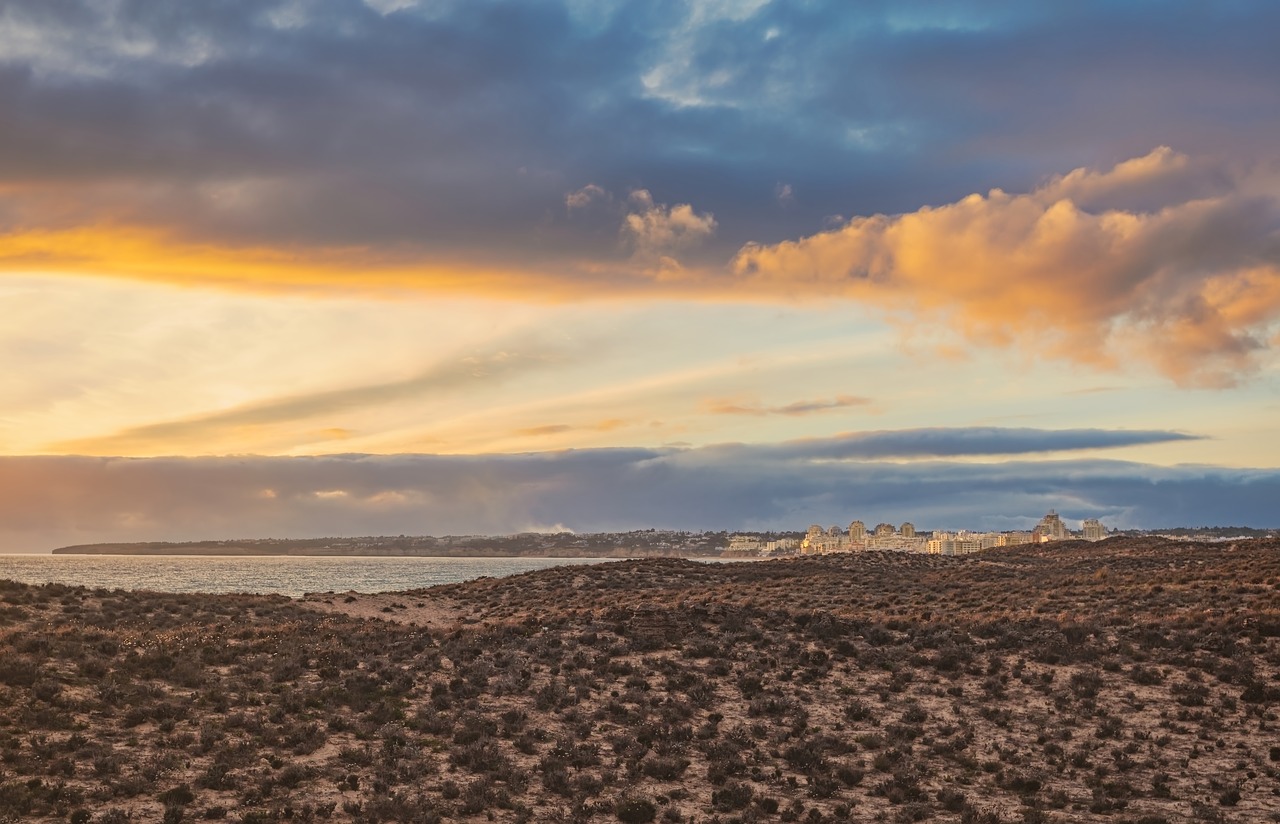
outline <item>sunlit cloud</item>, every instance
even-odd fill
[[[1139,363],[1188,386],[1227,386],[1258,370],[1274,347],[1279,312],[1274,79],[1268,71],[1275,9],[1236,14],[1203,4],[1177,3],[1155,32],[1139,11],[1098,6],[1059,16],[983,6],[945,14],[930,2],[881,7],[823,2],[796,12],[775,3],[694,3],[659,12],[623,4],[585,11],[580,3],[523,5],[474,24],[491,4],[336,0],[191,9],[181,23],[151,4],[7,3],[0,43],[0,271],[73,273],[301,294],[450,294],[536,301],[651,298],[758,301],[843,299],[971,341],[1106,370]],[[1026,61],[1079,43],[1089,43],[1089,61]],[[1183,47],[1188,32],[1215,31],[1201,55]],[[823,232],[829,215],[859,215]]]
[[[910,213],[855,218],[840,228],[795,241],[744,247],[733,263],[741,288],[796,293],[839,295],[881,306],[908,325],[957,330],[970,342],[1019,348],[1103,368],[1115,368],[1127,359],[1141,359],[1181,384],[1228,385],[1251,370],[1280,318],[1280,198],[1162,147],[1104,172],[1081,169],[1048,181],[1025,195],[997,190]]]
[[[24,230],[0,234],[0,269],[71,271],[258,289],[393,291],[402,290],[560,300],[613,295],[749,300],[837,297],[885,308],[899,323],[919,329],[955,330],[975,344],[1010,347],[1105,369],[1142,361],[1182,385],[1227,386],[1256,369],[1280,323],[1280,198],[1263,183],[1215,164],[1161,148],[1105,171],[1078,169],[1020,195],[997,190],[909,213],[855,218],[833,230],[782,243],[745,245],[726,266],[681,258],[716,234],[718,220],[688,204],[666,205],[641,188],[616,201],[594,183],[565,196],[569,212],[603,210],[617,221],[620,242],[630,258],[594,259],[588,254],[522,265],[485,260],[484,254],[454,264],[415,248],[249,248],[193,243],[150,230],[125,226]]]
[[[705,406],[709,413],[719,415],[767,416],[771,415],[798,416],[867,405],[871,403],[870,398],[848,395],[839,395],[833,398],[797,401],[778,406],[768,406],[757,403],[744,403],[726,399],[708,401]]]
[[[655,203],[651,194],[646,189],[632,191],[627,200],[633,210],[627,214],[622,225],[623,234],[634,247],[637,254],[644,256],[658,256],[694,246],[711,236],[717,225],[713,216],[709,214],[699,214],[688,204],[667,205]]]
[[[520,437],[540,437],[558,435],[577,432],[610,432],[627,426],[628,422],[621,419],[612,418],[588,424],[548,424],[518,429],[514,434]]]
[[[145,227],[111,225],[55,230],[27,230],[0,234],[0,271],[23,273],[41,272],[85,274],[263,292],[306,294],[391,295],[407,291],[469,296],[518,295],[527,299],[552,300],[589,294],[577,279],[565,275],[577,271],[570,263],[554,274],[536,268],[458,259],[445,262],[417,251],[321,246],[304,248],[238,247],[186,241]],[[644,279],[620,266],[609,281],[624,292],[642,286]]]
[[[158,451],[204,452],[210,444],[221,444],[263,428],[282,425],[292,426],[316,418],[430,396],[473,390],[478,386],[499,384],[528,373],[564,363],[564,354],[528,341],[511,341],[513,348],[462,355],[444,361],[423,372],[406,379],[285,396],[182,419],[142,425],[111,434],[49,445],[48,452],[120,455],[154,454]],[[345,439],[351,434],[347,429],[330,427],[317,433],[321,440]]]

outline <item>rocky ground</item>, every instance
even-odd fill
[[[378,596],[326,593],[291,602],[283,597],[170,595],[0,583],[0,821],[615,821],[1262,822],[1280,819],[1280,542],[1207,545],[1114,539],[946,558],[878,553],[725,565],[673,560],[620,561]]]

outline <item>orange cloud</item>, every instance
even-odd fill
[[[756,403],[741,403],[728,400],[714,400],[706,404],[707,411],[714,414],[760,416],[778,415],[789,416],[799,416],[832,410],[865,405],[871,402],[869,398],[839,394],[836,398],[798,401],[780,406],[766,406]]]
[[[537,437],[561,434],[575,430],[577,427],[566,424],[550,424],[526,428],[516,430],[515,434],[528,437]]]
[[[740,286],[755,291],[801,295],[843,295],[877,305],[906,322],[942,325],[985,344],[1008,345],[1093,365],[1112,367],[1129,358],[1141,358],[1181,384],[1224,385],[1250,366],[1280,315],[1280,262],[1276,242],[1279,209],[1274,196],[1254,196],[1244,184],[1164,147],[1105,172],[1079,170],[1051,180],[1026,195],[997,190],[908,214],[857,217],[838,229],[795,241],[743,247],[732,264]]]
[[[706,249],[691,262],[674,258],[705,244],[719,229],[715,218],[686,204],[657,204],[646,190],[636,190],[621,204],[595,184],[566,196],[566,209],[585,221],[596,210],[615,240],[612,251],[574,246],[569,234],[555,251],[503,259],[523,242],[445,255],[421,245],[355,246],[232,246],[195,234],[162,231],[109,211],[100,191],[84,209],[56,185],[14,184],[0,191],[12,203],[26,204],[0,239],[0,272],[62,272],[256,290],[392,292],[407,290],[551,301],[638,296],[747,301],[840,297],[870,304],[906,326],[945,330],[967,340],[1111,369],[1127,362],[1147,363],[1182,385],[1226,385],[1253,368],[1280,335],[1280,202],[1274,176],[1243,176],[1164,148],[1105,170],[1076,169],[1021,195],[996,190],[904,214],[857,217],[830,231],[772,245],[748,244],[721,265],[706,264]]]
[[[113,224],[57,229],[37,229],[0,234],[0,271],[29,272],[37,271],[124,277],[141,280],[264,291],[329,291],[336,289],[377,293],[408,289],[461,294],[517,294],[549,300],[563,299],[583,292],[582,286],[569,278],[548,275],[534,268],[521,268],[434,259],[422,252],[380,252],[366,247],[312,248],[231,247],[185,240],[154,229]]]
[[[571,432],[581,432],[585,431],[604,432],[612,431],[627,425],[627,421],[620,419],[607,419],[595,423],[582,425],[560,424],[543,425],[515,430],[515,435],[526,437],[539,437],[555,435]]]
[[[390,404],[403,403],[500,384],[530,372],[547,369],[566,362],[565,354],[515,335],[506,341],[511,347],[451,356],[414,375],[398,380],[356,385],[306,393],[285,395],[187,417],[130,427],[110,434],[49,444],[48,451],[87,454],[154,454],[179,448],[189,452],[225,449],[226,444],[239,443],[297,432],[299,422]],[[336,440],[349,438],[354,432],[344,427],[330,427],[309,433],[308,440]],[[596,428],[617,422],[607,421]]]

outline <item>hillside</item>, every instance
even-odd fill
[[[1280,821],[1280,541],[1242,541],[1230,546],[1116,538],[953,558],[878,553],[727,565],[657,559],[571,567],[390,595],[320,594],[302,599],[111,592],[0,583],[0,821],[434,821],[766,821],[1109,822]]]

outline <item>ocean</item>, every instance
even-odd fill
[[[174,592],[281,594],[295,598],[311,592],[384,592],[420,588],[489,576],[498,577],[564,565],[602,563],[617,559],[587,558],[532,558],[328,557],[97,556],[27,555],[0,555],[0,578],[31,584],[55,583],[96,588]]]

